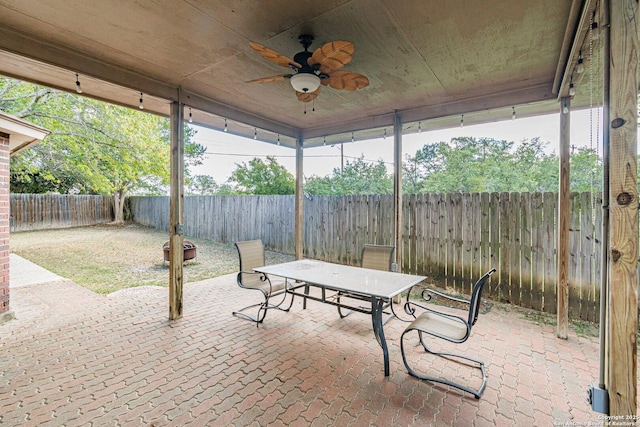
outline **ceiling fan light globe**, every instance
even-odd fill
[[[296,91],[306,93],[313,92],[319,88],[320,84],[320,79],[317,75],[310,73],[299,73],[292,76],[290,80],[292,86]]]

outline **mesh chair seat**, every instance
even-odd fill
[[[433,313],[427,312],[423,313],[414,320],[407,329],[414,329],[456,342],[460,342],[466,338],[469,332],[466,323],[462,321],[433,314]]]

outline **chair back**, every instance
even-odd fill
[[[391,271],[391,266],[394,260],[395,252],[395,246],[375,245],[368,244],[363,247],[362,254],[362,267],[365,268],[386,271]]]
[[[484,286],[490,277],[497,269],[493,268],[483,275],[474,285],[470,301],[470,305],[468,323],[470,327],[474,325],[478,318],[479,311],[481,300],[482,293]]]
[[[240,272],[246,271],[247,272],[252,272],[253,268],[265,266],[265,256],[263,244],[261,240],[252,240],[250,241],[235,242],[235,246],[238,252],[239,258],[239,264]],[[249,282],[254,282],[259,280],[258,275],[240,274],[242,283],[246,285]]]

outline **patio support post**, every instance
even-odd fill
[[[603,126],[602,133],[602,213],[600,255],[601,265],[600,269],[599,300],[599,375],[598,390],[605,390],[603,393],[606,397],[608,412],[608,396],[606,392],[606,384],[607,366],[606,361],[607,347],[606,343],[607,335],[606,325],[607,321],[608,293],[608,267],[609,259],[608,255],[609,239],[609,200],[610,194],[609,181],[610,159],[610,134],[608,126]],[[601,0],[601,20],[602,32],[603,72],[602,76],[603,86],[603,119],[603,124],[610,123],[610,71],[609,67],[610,59],[610,36],[609,32],[610,24],[608,0]]]
[[[183,245],[184,241],[183,230],[183,221],[184,215],[183,211],[184,197],[183,191],[184,175],[184,156],[183,103],[173,101],[170,107],[170,130],[171,134],[170,169],[170,217],[169,230],[170,234],[169,263],[170,276],[169,281],[169,319],[174,320],[182,317],[183,265]]]
[[[561,97],[559,164],[558,219],[557,266],[557,338],[568,339],[568,304],[569,290],[568,281],[569,263],[570,187],[570,109],[571,97]]]
[[[10,145],[10,135],[0,131],[0,163],[2,172],[0,176],[0,264],[3,273],[0,275],[0,325],[16,317],[10,306],[10,265],[9,254],[10,232],[10,198],[9,187],[10,175],[9,171]]]
[[[398,271],[402,271],[403,250],[402,241],[402,180],[402,120],[397,111],[394,114],[394,200],[394,236],[396,249],[395,254]]]
[[[608,274],[607,340],[607,371],[606,382],[609,398],[609,416],[622,416],[621,420],[632,420],[631,424],[637,423],[637,388],[638,272],[638,216],[637,161],[638,23],[639,6],[636,0],[609,0],[610,35],[609,90],[610,123],[605,123],[610,136],[609,168],[609,245],[606,249],[609,257]]]
[[[295,198],[295,259],[299,260],[303,258],[303,205],[304,201],[303,186],[303,139],[300,135],[296,144],[296,175]]]

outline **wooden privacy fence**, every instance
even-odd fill
[[[40,194],[10,194],[10,232],[14,232],[47,229],[63,228],[93,225],[113,221],[113,212],[111,198],[107,196],[89,195],[62,195]]]
[[[463,194],[406,194],[403,199],[403,257],[401,264],[404,272],[427,275],[435,283],[469,295],[473,282],[493,266],[498,269],[485,296],[550,313],[556,313],[557,193],[485,193]],[[359,265],[361,249],[365,243],[393,244],[393,196],[370,195],[366,196],[312,196],[304,199],[304,257],[355,265]],[[210,239],[225,243],[260,238],[269,249],[286,253],[294,253],[294,196],[185,196],[185,235]],[[571,193],[569,297],[570,317],[597,322],[599,293],[601,216],[599,195],[592,199],[590,193]],[[133,219],[139,223],[168,231],[169,197],[131,197],[130,202]]]
[[[209,239],[224,243],[256,239],[262,239],[266,247],[272,250],[284,253],[294,253],[294,196],[190,196],[184,198],[184,232],[186,236]],[[137,223],[169,231],[169,197],[134,197],[128,198],[133,220]]]
[[[403,211],[403,240],[404,244],[403,271],[423,274],[468,295],[474,283],[483,273],[493,267],[499,269],[488,289],[491,298],[550,313],[557,312],[556,284],[557,266],[557,193],[484,193],[480,194],[432,194],[408,196]],[[571,318],[598,321],[601,226],[601,201],[599,197],[592,199],[590,193],[571,193],[570,198],[571,204],[570,227],[569,305]]]

